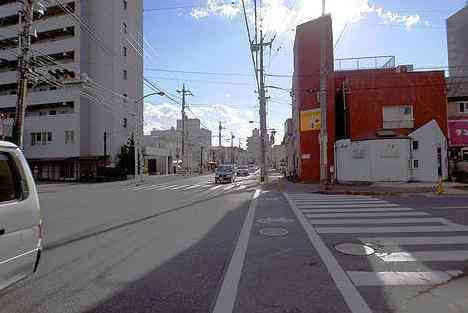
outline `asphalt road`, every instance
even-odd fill
[[[225,264],[229,259],[257,182],[255,178],[239,179],[237,183],[215,186],[212,176],[184,178],[174,176],[153,178],[137,190],[127,183],[118,183],[79,185],[43,185],[39,187],[45,236],[44,241],[45,249],[38,273],[31,278],[3,292],[0,296],[0,312],[45,312],[52,313],[97,311],[120,312],[208,312],[215,296],[218,285],[222,279]],[[170,189],[157,190],[157,185],[167,185]]]
[[[190,177],[153,177],[137,188],[128,182],[84,185],[40,185],[40,195],[45,233],[45,252],[37,274],[0,294],[0,312],[129,312],[296,313],[317,312],[366,313],[404,312],[404,305],[450,280],[455,276],[466,274],[466,259],[462,256],[468,253],[468,197],[422,197],[364,198],[356,196],[325,196],[302,191],[301,185],[286,185],[286,190],[275,184],[260,187],[255,177],[241,178],[234,184],[215,185],[212,176]],[[368,256],[348,254],[338,251],[335,246],[342,243],[367,244],[374,252]],[[452,312],[449,308],[441,306],[433,312]]]

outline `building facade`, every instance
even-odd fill
[[[318,182],[321,178],[321,164],[328,170],[328,177],[335,177],[361,181],[363,177],[380,181],[410,180],[435,181],[440,177],[447,178],[447,122],[446,85],[443,71],[416,72],[411,65],[395,66],[395,57],[383,57],[334,60],[331,17],[325,16],[301,25],[297,27],[294,51],[293,106],[292,116],[295,134],[299,179]],[[371,157],[377,169],[385,166],[387,160],[404,158],[396,165],[399,172],[409,174],[393,176],[390,171],[387,178],[383,175],[368,175],[353,173],[355,180],[349,175],[341,175],[340,170],[350,170],[355,158],[361,161]],[[321,76],[327,84],[327,110],[325,119],[327,123],[327,163],[321,161],[320,152],[320,137],[322,113],[320,107]],[[419,153],[412,148],[403,151],[399,144],[398,139],[412,140],[417,141],[419,151],[425,151],[424,159],[417,159]],[[360,142],[369,146],[355,153],[346,149],[357,149]],[[321,54],[326,64],[327,72],[321,72]],[[340,159],[335,163],[337,147],[340,152]],[[382,157],[374,158],[373,152]],[[406,143],[403,147],[413,147]],[[410,139],[417,135],[418,139]],[[358,171],[360,167],[352,167]],[[420,137],[426,136],[432,140]]]
[[[142,0],[127,1],[102,0],[98,1],[64,0],[63,6],[50,2],[43,2],[46,8],[42,17],[35,19],[33,26],[35,35],[32,39],[31,58],[32,71],[24,127],[24,151],[36,178],[56,180],[78,180],[81,176],[95,175],[98,166],[116,165],[121,146],[126,143],[133,132],[142,131],[142,101],[138,101],[143,96],[143,61],[139,52],[131,47],[142,41]],[[17,75],[16,70],[18,8],[17,1],[2,1],[0,8],[0,58],[4,60],[0,65],[0,113],[13,120],[16,111]],[[66,69],[69,77],[56,75]],[[105,162],[104,149],[108,154]]]
[[[187,159],[185,164],[188,164],[188,171],[195,172],[205,171],[208,166],[208,162],[211,161],[212,135],[211,131],[201,127],[200,119],[185,119],[185,126],[186,133],[185,138],[185,154]],[[172,128],[168,130],[152,130],[150,135],[144,135],[144,146],[149,147],[164,149],[167,153],[172,162],[173,169],[168,171],[172,173],[175,170],[180,172],[187,166],[182,163],[182,120],[177,120],[177,128]]]
[[[449,69],[449,76],[447,80],[448,119],[451,172],[456,176],[460,172],[468,173],[468,73],[468,44],[465,39],[468,31],[468,6],[466,6],[448,18],[446,22],[447,26],[448,59]]]

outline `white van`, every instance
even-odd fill
[[[42,227],[38,197],[34,181],[28,165],[21,151],[12,143],[0,141],[0,290],[5,288],[16,282],[29,276],[37,270],[41,253]]]

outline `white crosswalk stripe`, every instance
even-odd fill
[[[358,240],[364,244],[378,248],[374,254],[367,257],[380,262],[384,266],[393,266],[386,271],[379,267],[380,271],[374,271],[370,264],[368,271],[344,270],[355,286],[411,286],[426,285],[430,286],[443,283],[462,274],[461,268],[464,261],[468,260],[468,226],[457,224],[445,218],[431,216],[427,211],[404,207],[381,199],[365,196],[343,195],[323,195],[307,193],[287,193],[287,197],[292,205],[301,212],[316,233],[325,243],[329,240],[334,239],[327,248],[333,253],[338,253],[333,246],[336,242],[336,237],[342,237],[349,241]],[[395,271],[395,267],[398,262],[417,264],[417,271]],[[439,265],[449,262],[447,266],[438,269],[434,266],[428,267],[424,262],[435,262]],[[444,249],[440,248],[449,245],[460,245]],[[348,264],[341,264],[344,268]]]
[[[151,185],[133,186],[121,190],[125,190],[139,192],[164,192],[171,192],[175,191],[180,192],[186,192],[198,190],[204,194],[210,194],[208,193],[218,194],[239,191],[250,191],[252,187],[254,187],[258,184],[247,181],[241,181],[235,183],[226,185],[220,184],[215,184],[210,182],[202,184],[153,184]]]

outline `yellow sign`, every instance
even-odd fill
[[[321,126],[321,114],[320,109],[312,109],[314,110],[310,110],[302,111],[300,113],[300,119],[301,131],[307,131],[320,130]]]

